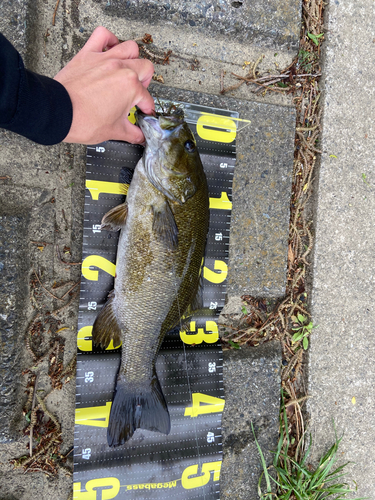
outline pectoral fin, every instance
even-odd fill
[[[156,235],[166,246],[172,250],[176,249],[178,245],[178,230],[176,222],[172,211],[169,205],[168,201],[165,201],[157,205],[156,204],[152,206],[153,218],[153,230]]]
[[[117,231],[123,228],[125,225],[128,212],[128,206],[126,202],[125,202],[113,208],[108,212],[103,217],[101,225],[101,229],[104,229],[112,231]]]

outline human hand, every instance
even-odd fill
[[[147,89],[154,72],[153,64],[149,60],[138,59],[139,51],[137,44],[133,41],[119,42],[116,36],[103,27],[97,27],[83,48],[54,78],[62,84],[68,92],[72,102],[73,110],[73,118],[70,130],[63,142],[89,144],[95,144],[108,140],[121,140],[133,143],[142,143],[145,139],[143,134],[139,127],[129,122],[128,115],[131,108],[136,105],[146,114],[151,114],[155,109],[154,102]]]

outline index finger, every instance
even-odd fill
[[[133,105],[138,107],[142,112],[148,115],[153,114],[154,114],[155,110],[155,105],[154,100],[146,88],[142,87],[143,91],[139,93],[134,101]]]
[[[102,26],[100,26],[95,29],[90,37],[82,49],[82,50],[86,51],[84,50],[95,52],[101,52],[105,49],[114,47],[119,44],[117,37],[111,32]]]
[[[151,61],[144,59],[128,59],[123,61],[124,67],[131,69],[137,74],[139,80],[143,85],[146,89],[149,84],[154,73],[154,67]]]
[[[108,53],[111,57],[122,59],[137,59],[139,56],[139,49],[138,45],[135,41],[131,40],[127,40],[112,47]]]

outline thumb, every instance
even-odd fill
[[[105,49],[110,48],[118,44],[119,42],[116,36],[111,32],[105,28],[100,26],[95,29],[90,37],[82,49],[82,51],[101,52]]]
[[[140,144],[144,143],[145,139],[144,135],[140,128],[137,126],[133,124],[126,117],[125,123],[123,123],[123,128],[122,133],[123,137],[119,140],[124,140],[130,143],[135,144]]]

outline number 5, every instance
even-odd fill
[[[198,474],[198,465],[194,465],[187,467],[184,471],[182,475],[181,482],[184,489],[190,489],[204,486],[210,481],[211,475],[211,470],[214,474],[213,478],[214,482],[218,481],[220,476],[221,460],[216,462],[211,462],[202,464],[201,476],[195,477],[190,477],[190,476]]]
[[[107,500],[114,499],[118,494],[120,490],[120,481],[115,477],[109,477],[105,478],[102,478],[90,480],[85,484],[86,491],[82,491],[82,487],[80,482],[73,484],[73,498],[76,500],[96,500],[98,492],[96,488],[107,488],[98,493],[102,496],[99,497],[103,500]]]

